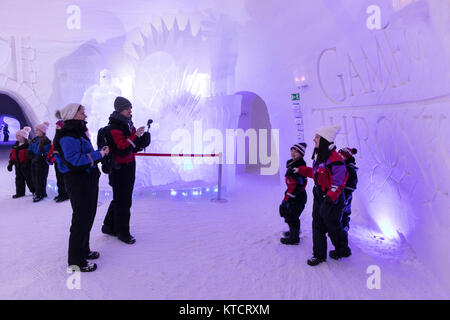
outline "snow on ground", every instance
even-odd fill
[[[353,222],[349,240],[354,254],[350,258],[339,261],[329,260],[317,267],[311,268],[305,263],[312,253],[311,224],[311,196],[302,217],[302,229],[301,244],[297,246],[284,246],[279,243],[280,232],[287,229],[277,212],[284,186],[267,185],[256,178],[241,179],[237,191],[227,196],[228,203],[214,203],[206,199],[184,201],[150,199],[141,196],[134,199],[132,210],[131,230],[137,241],[135,245],[129,246],[112,237],[102,234],[100,230],[109,202],[101,201],[91,235],[91,249],[101,252],[97,271],[81,275],[81,289],[69,290],[65,284],[69,275],[66,270],[67,252],[71,211],[69,202],[57,204],[52,201],[54,193],[42,202],[33,204],[30,194],[21,199],[11,199],[14,192],[14,174],[6,171],[6,159],[0,162],[0,270],[0,299],[450,299],[450,291],[416,259],[406,244],[401,248],[384,248],[364,239],[364,227]],[[381,290],[368,290],[366,283],[369,276],[366,272],[369,265],[379,265],[381,272]],[[50,168],[49,181],[54,180],[54,168]]]

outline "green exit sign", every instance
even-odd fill
[[[292,101],[296,101],[300,100],[300,94],[298,93],[295,93],[291,94],[291,99]]]

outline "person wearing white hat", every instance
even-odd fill
[[[103,157],[109,153],[109,147],[95,151],[87,134],[85,107],[79,104],[69,104],[63,109],[56,112],[56,117],[64,121],[64,126],[58,130],[54,140],[55,159],[59,170],[63,175],[64,183],[73,210],[69,241],[68,256],[68,265],[72,269],[84,272],[96,271],[97,265],[87,260],[99,259],[100,254],[96,251],[90,251],[90,233],[96,214],[98,198],[98,186],[100,174],[97,164]]]
[[[16,137],[17,141],[12,147],[10,154],[9,163],[7,168],[11,173],[13,165],[15,168],[15,173],[16,175],[15,180],[16,190],[16,194],[11,197],[15,199],[25,196],[25,192],[26,190],[25,185],[27,185],[31,193],[34,193],[34,188],[31,177],[31,173],[30,162],[27,156],[27,149],[29,145],[28,137],[31,130],[31,128],[26,126],[22,129],[16,132]]]
[[[300,166],[293,171],[314,179],[315,185],[313,189],[314,200],[313,209],[313,257],[307,260],[308,265],[315,266],[325,261],[327,256],[327,241],[326,234],[328,233],[335,250],[330,251],[329,256],[337,260],[343,257],[349,257],[351,254],[346,233],[343,228],[341,221],[344,202],[344,196],[343,192],[348,176],[345,164],[343,158],[337,153],[334,141],[340,128],[339,126],[325,126],[318,129],[314,138],[315,148],[313,154],[313,167]]]
[[[51,140],[46,136],[46,132],[49,126],[49,122],[44,122],[35,126],[35,131],[36,137],[32,139],[29,145],[28,150],[28,155],[31,160],[31,168],[32,180],[34,185],[35,191],[35,195],[32,202],[38,202],[44,199],[47,195],[46,189],[47,183],[47,179],[49,170],[49,166],[46,160],[46,157],[50,149],[51,145]]]

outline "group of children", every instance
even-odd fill
[[[15,199],[25,196],[26,186],[33,195],[33,202],[38,202],[44,199],[47,195],[46,189],[49,170],[49,166],[55,163],[52,141],[45,135],[49,126],[48,121],[35,126],[35,137],[30,140],[29,137],[31,132],[31,128],[27,126],[16,132],[16,142],[12,147],[7,168],[11,172],[15,168],[15,178],[16,192],[12,197]],[[57,202],[61,202],[69,199],[64,186],[64,182],[59,173],[55,165],[58,189],[58,195],[53,199]],[[56,126],[57,129],[61,128],[62,123],[57,123]]]
[[[313,161],[313,167],[307,167],[303,158],[308,144],[302,142],[291,147],[291,159],[287,161],[285,177],[287,189],[279,209],[280,215],[289,226],[289,231],[284,232],[284,237],[280,239],[281,243],[287,245],[295,245],[299,243],[300,225],[300,216],[305,207],[307,199],[306,188],[308,176],[314,180],[313,193],[314,197],[313,212],[313,257],[307,261],[309,265],[314,266],[326,260],[326,236],[327,232],[336,250],[330,251],[330,257],[337,260],[351,255],[351,251],[348,245],[348,234],[351,211],[352,194],[356,190],[358,170],[354,156],[358,150],[354,148],[343,148],[337,151],[333,142],[339,130],[339,126],[327,126],[318,129],[314,139],[315,147],[312,157]]]

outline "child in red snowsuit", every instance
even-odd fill
[[[16,179],[15,177],[16,193],[11,197],[15,198],[19,198],[25,196],[25,185],[27,185],[31,193],[35,192],[31,177],[31,165],[30,160],[27,156],[27,151],[29,144],[28,138],[31,128],[29,127],[24,127],[23,129],[18,131],[16,135],[17,142],[13,146],[10,153],[9,162],[7,169],[11,172],[14,165],[15,169]]]
[[[346,147],[338,151],[340,155],[344,158],[348,174],[349,174],[344,191],[345,197],[342,219],[342,224],[345,231],[348,232],[351,212],[351,205],[353,196],[353,192],[356,190],[358,181],[357,176],[358,167],[356,167],[356,161],[354,156],[357,152],[357,148],[350,148]]]
[[[300,216],[305,206],[307,199],[306,191],[305,190],[307,182],[306,177],[294,172],[293,169],[302,166],[307,166],[303,158],[305,153],[306,143],[300,143],[291,147],[291,159],[287,161],[286,168],[285,180],[287,187],[284,198],[279,208],[280,216],[284,218],[289,227],[289,231],[284,233],[285,237],[280,239],[282,244],[291,245],[299,244],[300,224]]]

